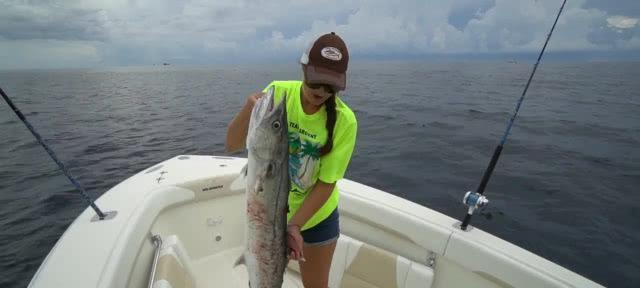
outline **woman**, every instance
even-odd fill
[[[342,178],[349,163],[356,139],[357,123],[354,113],[338,96],[338,92],[346,88],[346,74],[349,57],[346,45],[340,37],[333,32],[321,36],[304,52],[300,60],[304,76],[304,81],[273,81],[265,90],[271,86],[275,86],[275,101],[281,101],[285,93],[288,123],[289,145],[289,173],[291,181],[291,189],[289,194],[288,235],[289,258],[299,261],[303,283],[306,288],[320,287],[326,288],[333,254],[339,234],[339,217],[337,209],[339,196],[336,181]],[[255,103],[264,93],[260,92],[248,97],[246,104],[229,125],[227,134],[226,147],[228,151],[236,151],[244,148],[251,111]]]

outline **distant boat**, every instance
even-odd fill
[[[243,250],[246,212],[245,183],[239,172],[246,163],[246,158],[211,156],[181,155],[147,168],[112,188],[95,202],[108,211],[118,211],[112,220],[92,221],[96,214],[89,208],[79,215],[53,247],[33,277],[29,287],[114,287],[247,287],[247,272],[244,265],[233,266]],[[477,228],[460,231],[457,220],[425,207],[363,184],[345,179],[338,182],[341,198],[339,207],[341,232],[334,255],[329,278],[329,287],[365,287],[397,287],[410,288],[469,287],[512,287],[593,288],[602,286],[567,269]],[[298,263],[291,261],[285,274],[283,287],[302,287]]]
[[[506,62],[513,64],[517,64],[518,62],[516,60],[512,59],[510,60],[509,60]]]
[[[166,63],[161,64],[164,66],[168,66],[171,64],[164,62]]]

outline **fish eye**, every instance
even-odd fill
[[[278,121],[276,121],[272,123],[272,127],[275,129],[279,129],[281,127],[281,123]]]

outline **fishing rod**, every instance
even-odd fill
[[[0,87],[0,93],[2,97],[25,125],[53,160],[63,172],[65,175],[76,188],[84,199],[97,214],[97,220],[95,216],[92,220],[93,221],[110,219],[116,216],[116,211],[109,211],[105,213],[100,210],[84,189],[69,172],[62,162],[58,159],[56,155],[30,123],[23,114]]]
[[[534,65],[522,94],[518,102],[514,113],[511,117],[501,141],[495,149],[488,166],[485,171],[478,188],[476,191],[468,191],[463,198],[463,203],[469,208],[461,224],[460,229],[466,231],[468,225],[475,210],[486,205],[489,201],[483,194],[486,186],[492,174],[499,157],[516,118],[535,73],[543,55],[560,16],[566,3],[566,0],[564,0],[558,12],[550,31]]]

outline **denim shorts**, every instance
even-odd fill
[[[339,215],[337,207],[327,218],[316,225],[308,229],[301,232],[305,245],[316,246],[320,246],[332,243],[333,242],[338,239],[340,233],[339,224]]]

